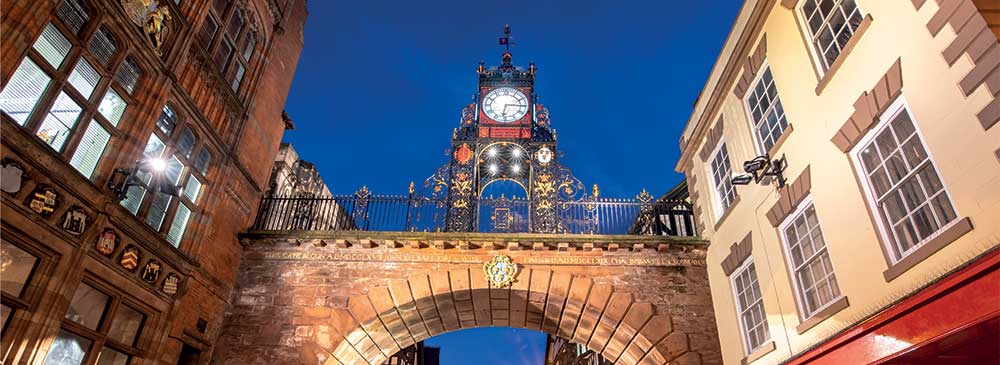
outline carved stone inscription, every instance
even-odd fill
[[[326,261],[385,262],[416,262],[437,263],[480,264],[490,258],[486,255],[456,254],[397,253],[365,252],[304,252],[270,251],[257,253],[248,253],[247,259],[285,260]],[[587,256],[523,256],[511,254],[512,258],[520,264],[529,265],[553,265],[644,266],[705,266],[705,259],[663,257],[648,256],[644,257],[636,257],[632,255],[625,257]]]

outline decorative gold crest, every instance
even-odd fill
[[[517,265],[511,261],[510,257],[503,255],[499,255],[493,257],[490,261],[486,262],[483,267],[483,271],[490,283],[496,287],[502,288],[510,286],[513,282],[518,270]]]
[[[129,19],[137,26],[141,27],[147,34],[150,38],[150,40],[158,50],[162,49],[163,43],[163,37],[167,28],[167,24],[172,18],[168,6],[159,4],[159,0],[121,0],[121,3]]]
[[[26,203],[31,210],[44,217],[47,217],[53,213],[55,208],[58,204],[59,198],[58,194],[52,189],[44,185],[39,185],[29,197]]]

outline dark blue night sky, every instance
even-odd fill
[[[542,1],[457,1],[311,0],[302,56],[286,109],[298,128],[285,134],[304,159],[315,162],[334,193],[351,193],[366,184],[375,194],[405,194],[409,181],[421,182],[446,160],[452,129],[458,125],[461,107],[469,103],[476,88],[476,66],[482,58],[490,67],[499,63],[502,50],[497,41],[506,22],[513,28],[515,65],[526,66],[532,59],[539,66],[535,89],[551,112],[552,124],[557,130],[564,163],[586,184],[600,183],[603,196],[633,197],[644,187],[655,195],[664,193],[682,178],[672,170],[679,154],[678,138],[742,2],[738,0],[688,1]],[[480,329],[458,332],[430,341],[443,347],[443,365],[531,364],[531,355],[540,360],[545,335],[507,329]],[[506,356],[469,357],[500,353]]]

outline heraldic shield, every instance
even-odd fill
[[[483,269],[486,276],[493,286],[502,288],[510,286],[513,282],[518,269],[517,264],[513,263],[508,256],[499,255],[485,263]]]

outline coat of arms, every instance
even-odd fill
[[[152,284],[156,282],[161,271],[161,265],[158,261],[154,260],[150,260],[145,266],[141,274],[141,278],[145,281]]]
[[[466,164],[471,160],[473,153],[468,144],[462,144],[455,152],[455,156],[456,160],[462,164]]]
[[[78,207],[74,207],[66,212],[63,217],[62,224],[62,228],[71,234],[79,236],[86,230],[88,217],[83,209]]]
[[[14,194],[18,193],[21,190],[25,176],[23,168],[16,162],[8,160],[3,162],[2,167],[0,170],[0,190],[7,193]]]
[[[537,150],[535,155],[536,159],[540,164],[544,166],[551,162],[553,155],[552,151],[547,147],[543,146],[541,149]]]
[[[55,190],[44,185],[39,185],[28,198],[27,204],[31,210],[44,217],[51,215],[58,203],[58,195]]]
[[[163,36],[167,27],[167,22],[172,18],[168,7],[164,5],[160,5],[157,0],[121,0],[122,5],[130,20],[145,31],[158,50],[162,49],[163,41]]]
[[[496,287],[502,288],[510,286],[513,282],[518,270],[517,265],[511,261],[510,257],[502,255],[492,257],[492,259],[484,264],[483,269],[484,273],[492,285]]]
[[[97,241],[95,245],[95,249],[100,253],[106,256],[111,256],[117,246],[119,242],[118,236],[115,231],[107,227],[98,237]]]
[[[176,294],[177,290],[178,290],[180,278],[175,273],[171,273],[166,276],[161,289],[165,294],[172,295]]]
[[[127,270],[133,271],[137,268],[140,257],[139,250],[133,245],[129,245],[123,250],[120,261],[120,265]]]

